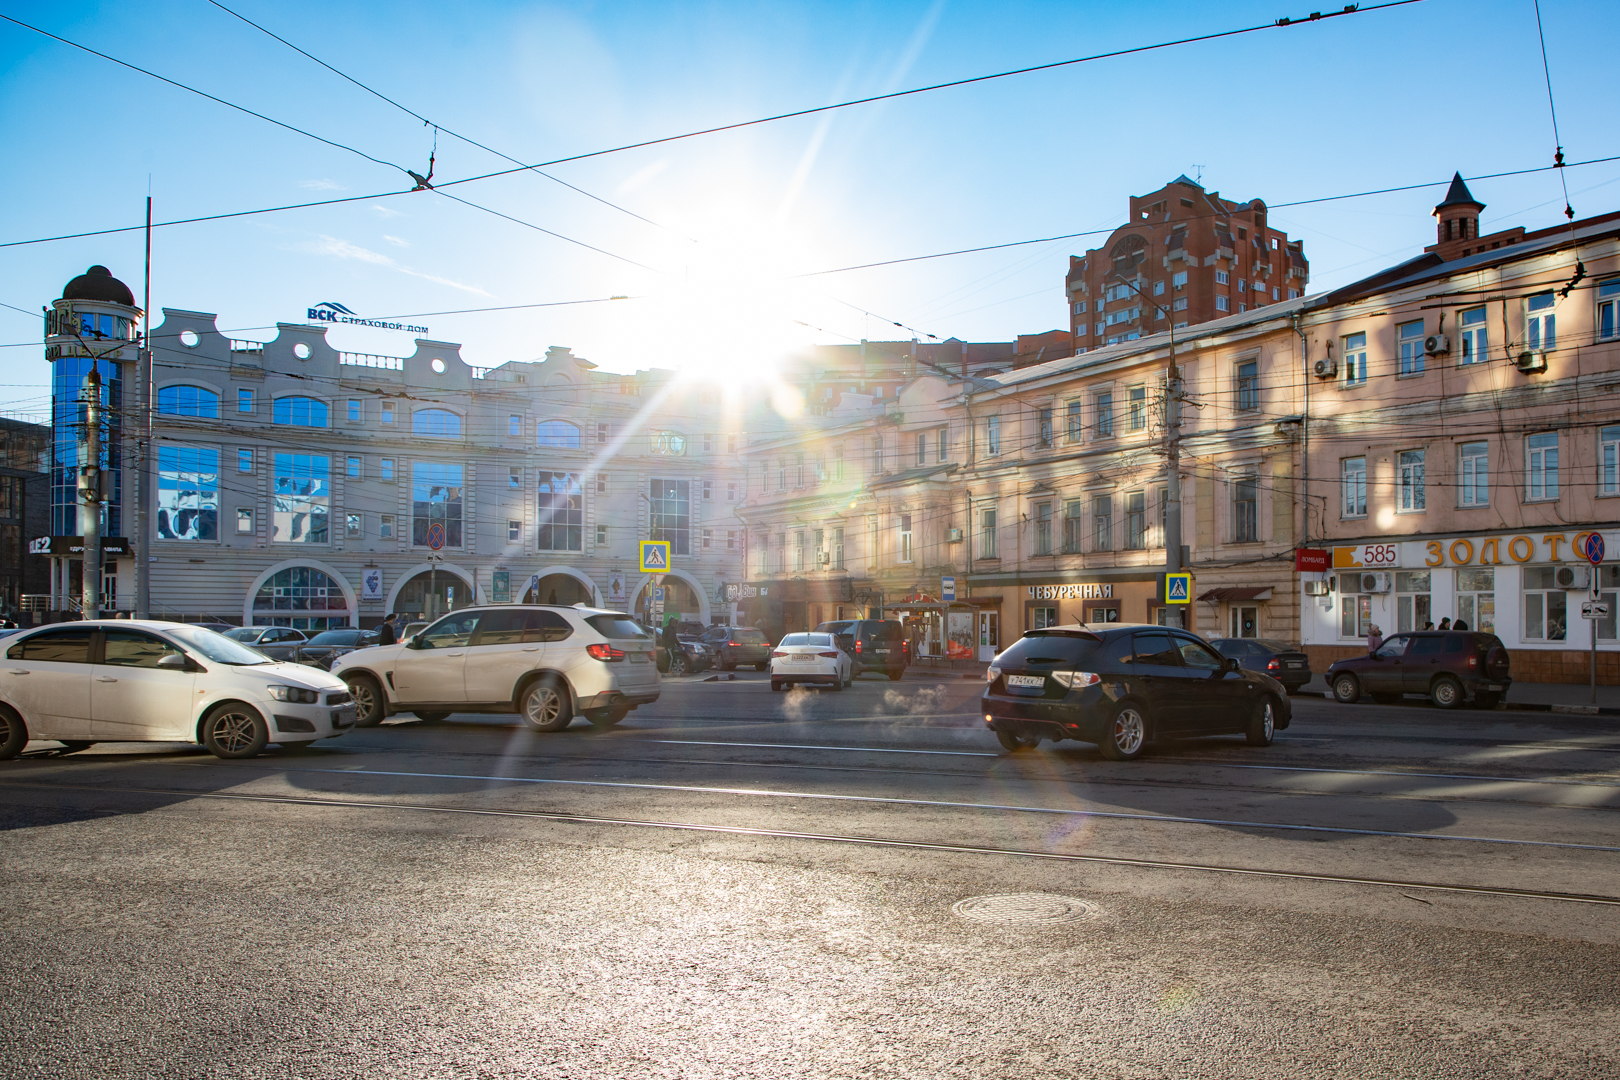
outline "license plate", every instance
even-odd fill
[[[804,655],[795,655],[789,658],[793,661],[805,663],[813,662],[816,658],[811,655],[806,654]]]
[[[1286,666],[1293,669],[1298,669],[1303,667],[1303,662],[1288,662]]]
[[[1006,679],[1006,685],[1014,687],[1044,687],[1046,677],[1031,675],[1008,675]]]
[[[346,708],[333,711],[331,720],[334,727],[346,727],[355,724],[356,714],[354,708]]]
[[[632,652],[627,655],[630,663],[644,663],[648,662],[645,654],[637,652]]]
[[[1503,686],[1500,684],[1486,684],[1487,691],[1494,692],[1499,692],[1503,690]]]

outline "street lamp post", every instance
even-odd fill
[[[1164,436],[1164,450],[1167,472],[1167,500],[1164,518],[1165,574],[1175,573],[1183,569],[1182,536],[1182,511],[1179,440],[1182,386],[1181,377],[1176,361],[1175,323],[1172,314],[1147,296],[1136,283],[1127,279],[1120,272],[1114,278],[1131,289],[1137,296],[1163,314],[1169,324],[1169,351],[1167,369],[1166,418]]]

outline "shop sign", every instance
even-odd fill
[[[1329,568],[1330,554],[1327,550],[1321,549],[1298,548],[1296,552],[1296,571],[1304,573],[1309,572],[1326,572]]]
[[[1590,538],[1598,536],[1600,551],[1605,535],[1588,530],[1572,530],[1563,532],[1540,532],[1340,546],[1332,548],[1332,567],[1337,570],[1458,567],[1577,562],[1587,558]]]
[[[493,603],[499,603],[503,604],[511,602],[511,587],[510,572],[506,570],[493,570],[492,577],[491,599]]]
[[[342,304],[331,302],[322,302],[307,309],[307,317],[309,321],[361,326],[388,330],[403,331],[424,335],[430,332],[428,327],[362,318]]]
[[[45,536],[35,538],[29,542],[28,554],[52,556],[83,556],[83,536]],[[133,555],[129,539],[118,537],[101,537],[101,549],[103,556],[118,556],[127,557]]]
[[[361,575],[361,599],[365,601],[375,601],[383,599],[383,576],[380,568],[364,568]]]
[[[1112,583],[1100,584],[1074,584],[1029,586],[1027,590],[1030,598],[1040,600],[1079,599],[1112,599]]]
[[[726,602],[735,603],[741,600],[761,598],[768,598],[769,592],[769,585],[759,585],[732,583],[728,583],[724,586]]]

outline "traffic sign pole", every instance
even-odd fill
[[[1591,566],[1591,602],[1594,607],[1594,617],[1588,619],[1590,642],[1589,676],[1590,680],[1590,704],[1597,705],[1596,682],[1598,628],[1597,610],[1602,610],[1599,606],[1601,597],[1600,589],[1601,565],[1605,557],[1605,543],[1601,534],[1595,531],[1588,534],[1583,545],[1583,553]]]

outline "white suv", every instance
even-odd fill
[[[344,682],[308,666],[277,662],[247,646],[203,627],[168,622],[119,620],[56,624],[16,634],[0,641],[0,760],[15,757],[30,739],[62,741],[70,752],[98,742],[199,742],[221,758],[254,757],[269,743],[306,743],[340,734],[353,727],[356,712]]]
[[[356,702],[358,725],[371,727],[396,711],[408,711],[425,720],[440,720],[452,713],[517,713],[531,729],[550,732],[565,728],[580,714],[599,727],[611,727],[636,707],[659,699],[655,639],[628,614],[579,606],[503,605],[456,610],[396,645],[360,649],[335,659],[331,671],[346,682]]]

